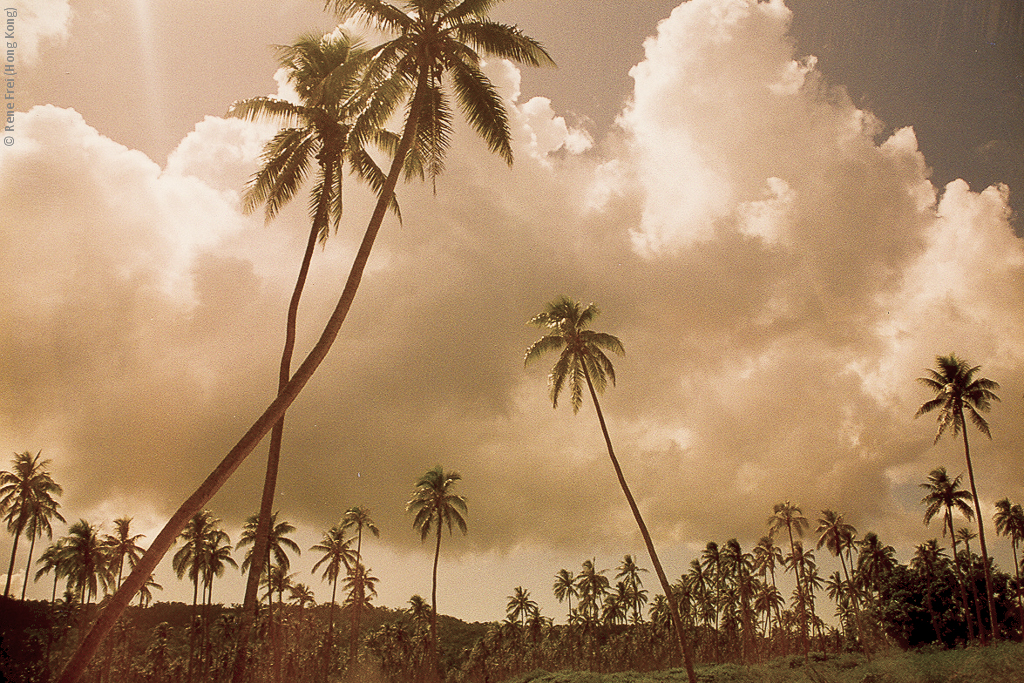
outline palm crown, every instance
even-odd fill
[[[583,386],[589,382],[597,392],[603,392],[608,380],[615,384],[614,367],[604,351],[608,350],[622,356],[625,352],[623,345],[616,336],[587,329],[600,311],[592,304],[585,306],[562,295],[557,301],[549,302],[545,311],[531,319],[527,324],[550,329],[547,334],[527,349],[524,361],[527,365],[548,351],[561,349],[561,353],[549,376],[549,395],[554,408],[567,381],[570,387],[570,399],[575,413],[582,404]]]
[[[926,369],[928,376],[917,379],[920,383],[935,391],[937,396],[920,406],[915,418],[938,409],[938,430],[934,440],[938,441],[946,429],[951,429],[954,435],[958,435],[968,419],[985,435],[991,437],[988,423],[979,413],[989,411],[992,401],[999,401],[994,391],[1000,388],[997,382],[984,378],[974,378],[981,366],[972,367],[954,354],[936,357],[937,369]]]

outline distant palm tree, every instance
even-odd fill
[[[333,645],[334,617],[336,605],[336,596],[337,584],[343,566],[347,572],[357,562],[357,555],[351,547],[352,539],[345,539],[343,530],[340,525],[335,525],[324,533],[321,542],[312,546],[309,550],[321,553],[322,557],[314,564],[311,571],[315,573],[319,568],[323,567],[322,579],[329,581],[332,587],[331,605],[329,611],[329,626],[325,654],[325,661],[330,662]]]
[[[859,543],[860,549],[858,557],[858,563],[857,572],[864,586],[875,593],[878,600],[878,606],[879,612],[883,606],[881,600],[881,586],[896,565],[895,550],[892,546],[883,545],[876,533],[869,531]]]
[[[357,557],[355,564],[350,568],[344,582],[344,586],[349,595],[344,602],[351,612],[349,655],[350,672],[357,662],[358,644],[361,622],[360,616],[362,611],[371,607],[372,599],[377,596],[376,585],[380,579],[370,574],[370,570],[363,565]]]
[[[918,572],[925,580],[925,607],[928,612],[935,636],[939,642],[943,642],[943,633],[939,621],[939,616],[933,607],[932,592],[938,572],[946,560],[943,549],[939,545],[935,538],[916,546],[914,556],[911,560],[910,567]]]
[[[512,595],[507,597],[508,601],[506,609],[508,618],[513,621],[519,621],[524,628],[528,617],[538,610],[537,602],[530,598],[529,591],[521,586],[516,586]]]
[[[798,557],[796,536],[802,536],[804,531],[808,528],[809,522],[802,514],[800,507],[788,501],[774,505],[772,516],[768,520],[769,535],[774,538],[777,533],[783,529],[787,531],[791,549],[790,557],[794,558]],[[807,638],[808,618],[806,600],[807,592],[803,584],[802,577],[803,571],[799,566],[795,568],[797,594],[799,598],[797,605],[797,615],[799,619],[801,639],[805,659],[809,659],[809,646]]]
[[[600,605],[609,587],[609,580],[604,574],[607,570],[597,571],[593,560],[587,560],[582,563],[582,568],[576,579],[576,584],[580,601],[579,609],[587,620],[594,622],[597,618]]]
[[[431,609],[429,605],[422,596],[416,594],[410,597],[408,612],[413,622],[421,624],[429,624]]]
[[[771,580],[770,586],[775,593],[766,595],[762,600],[762,605],[769,607],[775,606],[776,625],[781,623],[780,607],[783,601],[777,589],[775,577],[775,567],[781,565],[783,561],[782,551],[774,542],[771,536],[763,536],[755,546],[752,552],[754,560],[754,570],[759,572],[764,582],[768,581],[769,575]],[[777,594],[779,601],[774,601]],[[770,612],[766,617],[771,617]]]
[[[592,303],[586,306],[563,296],[547,305],[546,310],[530,320],[528,324],[549,330],[544,336],[528,348],[524,360],[527,365],[549,351],[560,351],[559,357],[549,376],[549,394],[554,408],[565,385],[569,383],[570,401],[575,414],[582,404],[584,385],[588,389],[597,414],[608,452],[620,486],[640,531],[669,605],[673,625],[676,631],[679,651],[686,667],[690,683],[696,683],[691,652],[670,583],[661,564],[649,532],[615,455],[598,397],[609,381],[615,383],[614,368],[605,351],[621,355],[625,353],[623,345],[616,336],[587,329],[598,314],[598,310]]]
[[[138,541],[144,538],[143,534],[131,534],[130,524],[133,519],[127,516],[114,520],[114,533],[105,535],[103,539],[104,544],[110,549],[111,557],[111,569],[117,571],[117,588],[121,583],[125,561],[127,561],[130,568],[134,567],[145,550],[138,545]]]
[[[957,551],[957,538],[953,523],[953,514],[954,508],[969,520],[974,518],[974,512],[969,503],[970,493],[960,488],[961,475],[951,479],[944,467],[938,467],[929,473],[927,481],[919,486],[927,490],[927,495],[921,500],[921,504],[925,505],[924,522],[927,526],[939,511],[943,511],[943,536],[948,530],[951,540],[954,570],[957,578],[962,607],[968,628],[968,636],[972,641],[975,636],[975,627],[969,605],[965,587],[966,581],[961,568],[959,555]],[[978,619],[978,629],[983,630],[982,622],[976,592],[976,585],[972,582]]]
[[[648,570],[637,565],[632,555],[626,554],[617,569],[616,579],[623,579],[628,590],[629,606],[632,611],[632,623],[639,623],[643,622],[642,613],[643,605],[647,603],[647,591],[643,589],[643,584],[639,574]]]
[[[554,595],[559,602],[568,601],[567,623],[571,620],[572,614],[572,598],[579,595],[575,584],[576,578],[571,571],[563,568],[555,575],[555,582],[553,586]]]
[[[981,433],[991,438],[989,424],[980,414],[989,410],[992,402],[1000,400],[994,391],[999,389],[999,383],[988,379],[975,377],[981,366],[974,366],[954,354],[936,357],[937,369],[926,369],[928,375],[917,380],[936,393],[936,397],[923,404],[914,417],[938,410],[938,428],[935,439],[936,443],[948,428],[954,436],[962,434],[970,487],[978,523],[978,531],[983,563],[989,612],[989,625],[993,638],[997,633],[994,593],[982,514],[976,486],[967,433],[965,417],[969,419]],[[984,642],[986,638],[984,628],[980,630]]]
[[[264,573],[269,575],[270,565],[276,565],[286,572],[290,569],[290,562],[289,551],[301,556],[301,549],[295,541],[288,536],[296,531],[295,526],[286,520],[278,521],[278,512],[274,512],[270,517],[268,536],[266,542],[266,556],[264,566],[268,568]],[[247,518],[243,524],[242,531],[235,549],[248,548],[241,565],[242,572],[246,572],[252,564],[257,540],[259,536],[259,512]]]
[[[56,603],[56,590],[59,579],[64,578],[66,573],[65,568],[62,563],[64,559],[63,549],[64,539],[58,539],[57,541],[49,545],[37,560],[37,564],[42,565],[37,571],[34,577],[34,581],[38,581],[42,576],[53,571],[54,577],[51,604]]]
[[[80,520],[68,528],[68,534],[61,540],[61,557],[58,561],[63,573],[68,579],[68,590],[73,591],[80,603],[89,604],[101,588],[105,590],[112,582],[112,575],[109,562],[110,557],[108,548],[103,544],[97,528],[84,520]]]
[[[443,526],[447,526],[451,535],[453,523],[465,534],[467,530],[465,515],[468,511],[465,497],[454,493],[454,486],[462,478],[458,472],[451,471],[447,473],[438,465],[429,470],[417,481],[413,496],[406,506],[406,510],[414,515],[413,527],[421,533],[421,541],[425,541],[432,529],[436,529],[436,540],[432,576],[431,611],[430,633],[433,646],[433,669],[436,669],[438,649],[437,630],[437,604],[436,600],[437,572]]]
[[[356,552],[360,562],[362,562],[361,547],[362,533],[364,528],[372,533],[374,537],[379,537],[380,533],[377,527],[371,517],[370,510],[362,506],[353,506],[346,510],[342,518],[341,523],[342,529],[346,531],[354,527],[356,530],[356,537],[357,543]]]
[[[217,518],[207,509],[195,515],[179,536],[184,545],[172,557],[172,568],[179,579],[186,575],[193,583],[193,607],[198,606],[199,588],[211,549],[229,540],[226,533],[218,526],[221,520]]]
[[[857,637],[866,656],[870,659],[870,652],[864,639],[857,594],[844,558],[844,551],[850,550],[855,545],[856,527],[846,522],[843,515],[830,509],[826,509],[821,512],[816,530],[818,536],[817,549],[824,547],[834,556],[839,557],[845,580],[844,584],[848,591],[848,597],[853,611]]]
[[[51,461],[41,459],[41,451],[34,456],[27,451],[15,454],[11,470],[0,471],[0,512],[14,538],[3,597],[9,597],[19,539],[23,532],[27,532],[31,538],[28,567],[31,567],[31,556],[36,538],[44,533],[52,538],[51,517],[65,521],[57,510],[61,506],[53,498],[62,494],[62,489],[53,479],[47,468]],[[26,570],[25,585],[28,581],[28,570]]]
[[[996,502],[996,513],[994,517],[997,534],[1004,535],[1010,538],[1014,561],[1016,583],[1014,592],[1016,593],[1020,618],[1019,623],[1024,624],[1024,601],[1022,601],[1022,587],[1020,569],[1017,553],[1017,547],[1024,539],[1024,508],[1019,504],[1011,504],[1007,497]]]

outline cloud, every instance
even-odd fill
[[[49,42],[61,43],[68,38],[73,14],[69,0],[29,0],[20,4],[16,11],[14,33],[18,47],[18,59],[29,66],[35,63],[43,45]],[[9,27],[11,17],[9,9],[6,14]]]

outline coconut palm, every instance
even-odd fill
[[[458,472],[451,471],[446,473],[441,466],[437,465],[418,479],[412,497],[406,506],[406,510],[414,515],[413,526],[421,534],[421,541],[425,541],[432,529],[436,529],[436,540],[432,574],[431,613],[430,634],[433,645],[433,669],[436,669],[438,644],[437,637],[437,604],[436,599],[437,571],[442,535],[442,527],[446,525],[451,535],[453,524],[458,526],[463,534],[468,533],[464,514],[468,512],[466,498],[453,492],[454,487],[462,478]]]
[[[936,444],[947,429],[955,436],[962,434],[969,483],[978,523],[978,532],[984,570],[991,634],[997,635],[994,593],[982,514],[977,490],[967,434],[966,419],[970,420],[981,433],[991,438],[989,424],[980,414],[989,410],[992,402],[1000,400],[994,392],[999,389],[999,384],[986,378],[976,377],[981,366],[974,366],[954,354],[936,357],[937,369],[926,369],[928,375],[917,380],[936,393],[936,397],[921,405],[915,417],[934,411],[938,413],[938,428],[935,439]],[[984,643],[985,639],[984,629],[980,629]]]
[[[263,96],[233,103],[227,115],[248,120],[271,120],[284,126],[265,146],[261,166],[251,179],[244,194],[243,210],[249,214],[263,204],[268,222],[294,197],[308,176],[310,163],[316,162],[315,182],[310,199],[311,227],[287,312],[285,340],[279,370],[279,391],[289,382],[295,341],[298,308],[317,241],[325,242],[332,229],[337,230],[343,207],[342,191],[346,165],[378,192],[384,183],[383,173],[363,146],[363,140],[352,134],[360,111],[358,101],[362,44],[340,30],[324,36],[305,35],[290,45],[278,47],[278,61],[299,98],[299,103]],[[283,413],[272,429],[261,505],[255,535],[256,562],[252,565],[247,584],[239,651],[244,651],[241,640],[247,641],[249,625],[255,613],[255,594],[265,556],[265,537],[269,532],[284,426]],[[364,136],[385,150],[393,149],[396,139],[385,131],[375,130]]]
[[[961,476],[951,479],[943,466],[930,471],[926,482],[918,486],[927,490],[927,495],[921,500],[921,504],[925,505],[924,522],[927,526],[939,511],[943,511],[943,536],[948,530],[951,540],[954,570],[956,574],[961,602],[968,628],[969,638],[973,640],[975,628],[968,602],[965,586],[966,582],[961,567],[956,545],[957,538],[953,523],[953,515],[954,509],[968,519],[973,519],[974,512],[969,503],[970,493],[960,488]],[[983,630],[979,607],[976,599],[975,603],[979,618],[978,627]],[[976,598],[976,585],[972,583]]]
[[[642,623],[642,606],[647,603],[647,592],[644,588],[639,573],[649,571],[645,568],[639,567],[631,554],[626,554],[617,569],[616,579],[623,579],[628,590],[629,606],[632,611],[632,623]]]
[[[62,565],[63,557],[63,549],[64,539],[58,539],[57,541],[49,545],[37,560],[37,564],[42,565],[36,572],[34,577],[34,581],[38,581],[42,576],[53,571],[54,577],[51,604],[56,603],[56,592],[58,580],[65,577],[64,565]]]
[[[1019,504],[1011,504],[1007,497],[996,502],[996,512],[994,519],[997,534],[1008,536],[1011,542],[1016,581],[1015,592],[1017,596],[1020,623],[1024,625],[1024,601],[1022,601],[1022,588],[1020,570],[1020,565],[1017,554],[1017,547],[1024,538],[1024,508]]]
[[[758,572],[766,584],[770,575],[771,582],[770,587],[775,592],[765,596],[761,603],[768,607],[774,606],[777,625],[781,623],[780,606],[784,601],[777,589],[775,577],[775,567],[783,564],[783,557],[781,549],[775,543],[771,536],[763,536],[755,546],[752,552],[754,564],[754,570]],[[777,595],[781,600],[775,600]]]
[[[0,511],[9,531],[14,535],[10,563],[5,583],[4,598],[9,596],[19,539],[24,532],[31,538],[28,567],[31,567],[31,557],[36,538],[44,533],[52,537],[50,519],[54,518],[65,521],[57,510],[61,506],[53,498],[62,494],[62,489],[53,479],[47,468],[51,461],[41,459],[41,451],[34,456],[27,451],[15,454],[11,470],[0,471]],[[28,568],[25,577],[25,586],[28,581]]]
[[[939,620],[939,616],[933,607],[932,590],[936,582],[937,574],[947,560],[942,549],[935,538],[916,546],[914,556],[911,560],[910,567],[918,572],[925,580],[925,607],[928,612],[936,639],[942,641],[943,635]]]
[[[598,314],[598,310],[592,303],[586,306],[563,296],[547,305],[546,310],[530,320],[528,324],[546,329],[547,333],[528,348],[524,360],[527,365],[549,351],[560,351],[559,357],[549,376],[549,394],[553,407],[557,407],[558,398],[568,381],[571,405],[575,414],[582,404],[584,386],[588,389],[597,414],[608,452],[620,486],[640,531],[669,605],[673,626],[676,631],[679,651],[684,661],[691,683],[696,681],[690,649],[670,583],[658,557],[653,541],[615,455],[598,397],[609,381],[615,383],[614,368],[605,351],[624,356],[624,347],[616,336],[587,329]]]
[[[227,534],[219,527],[220,519],[216,518],[209,510],[203,510],[192,518],[179,537],[183,544],[172,558],[172,568],[179,580],[187,574],[193,585],[193,607],[198,606],[199,588],[211,549],[224,543],[227,539]]]
[[[857,572],[862,583],[869,591],[874,591],[878,599],[878,609],[882,610],[881,595],[881,588],[885,580],[897,564],[895,557],[895,549],[882,543],[876,533],[869,531],[859,543],[859,548]]]
[[[361,548],[362,533],[364,528],[373,534],[374,537],[379,537],[380,533],[371,516],[368,508],[361,506],[353,506],[346,510],[342,518],[341,523],[342,529],[346,531],[355,527],[357,545],[356,552],[360,562],[362,561]]]
[[[112,580],[109,561],[110,557],[109,550],[103,543],[97,528],[83,519],[71,525],[61,544],[61,556],[58,563],[64,576],[68,578],[68,588],[82,604],[88,604],[98,594],[99,590],[108,588]]]
[[[288,536],[296,531],[296,527],[288,521],[278,521],[279,512],[275,511],[270,517],[269,529],[265,547],[265,564],[268,575],[272,564],[280,567],[282,571],[287,572],[290,567],[289,551],[301,556],[301,549],[295,541]],[[242,572],[246,572],[253,565],[259,533],[259,512],[247,518],[243,524],[242,531],[235,549],[248,548],[241,565]]]
[[[349,570],[344,582],[344,586],[348,594],[344,604],[349,608],[351,614],[349,656],[350,671],[357,661],[357,649],[360,630],[360,616],[363,610],[370,607],[373,598],[377,596],[376,585],[379,579],[370,574],[370,569],[366,568],[359,560],[357,555],[356,562]]]
[[[129,516],[114,520],[114,533],[105,535],[102,542],[110,549],[111,569],[117,572],[117,587],[121,587],[124,565],[127,560],[130,569],[134,567],[145,550],[137,542],[144,538],[144,534],[131,534],[130,527],[132,520]]]
[[[580,600],[579,609],[587,620],[596,620],[598,615],[599,607],[609,587],[609,579],[604,575],[607,570],[596,570],[595,560],[587,560],[582,563],[582,568],[576,579],[576,584]]]
[[[529,591],[521,586],[515,587],[512,595],[507,597],[508,601],[506,609],[508,618],[514,622],[518,620],[525,629],[526,619],[539,609],[536,602],[530,598]]]
[[[772,516],[768,519],[769,536],[773,537],[784,528],[787,532],[791,549],[790,557],[798,558],[796,536],[802,536],[804,531],[808,528],[809,522],[802,514],[800,507],[788,501],[775,504]],[[807,638],[808,618],[806,607],[806,592],[802,579],[802,571],[798,566],[795,571],[797,594],[800,598],[797,604],[797,615],[799,619],[801,639],[805,660],[809,658],[809,646]]]
[[[840,587],[845,586],[849,592],[848,596],[854,615],[857,636],[861,643],[866,656],[870,659],[870,654],[862,635],[861,619],[856,591],[844,557],[844,551],[850,550],[854,545],[857,531],[854,526],[846,522],[843,515],[830,509],[822,510],[815,532],[818,534],[817,549],[824,547],[833,555],[840,559],[845,581]]]
[[[332,587],[331,605],[329,612],[329,626],[325,654],[325,660],[330,661],[333,644],[333,633],[337,583],[343,566],[347,572],[357,562],[357,555],[351,547],[351,539],[345,539],[343,530],[340,525],[335,525],[324,533],[321,542],[312,546],[309,550],[322,553],[322,557],[314,564],[311,571],[315,573],[319,568],[323,566],[322,580],[328,580]]]
[[[358,17],[396,37],[369,51],[374,62],[368,72],[366,108],[354,140],[364,140],[397,110],[403,98],[409,98],[402,135],[340,297],[317,342],[269,406],[192,495],[178,509],[152,543],[136,569],[114,597],[64,667],[58,683],[75,683],[143,581],[152,573],[190,518],[203,508],[278,421],[305,386],[332,347],[354,299],[380,227],[393,201],[395,189],[413,145],[424,158],[429,157],[429,173],[439,173],[451,125],[451,109],[443,87],[446,76],[452,81],[455,98],[471,124],[506,161],[512,162],[511,133],[499,94],[481,70],[481,58],[489,56],[535,66],[554,63],[541,45],[515,27],[488,20],[487,13],[496,0],[433,1],[419,0],[408,4],[408,11],[379,0],[329,0],[341,18]]]
[[[560,603],[568,599],[568,604],[567,623],[572,617],[572,598],[579,595],[575,584],[576,578],[571,571],[563,568],[555,575],[555,582],[553,586],[554,595]]]

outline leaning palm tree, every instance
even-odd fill
[[[788,501],[775,504],[772,515],[768,520],[769,536],[773,537],[784,528],[788,532],[791,550],[790,558],[796,558],[802,555],[797,550],[797,542],[794,535],[801,536],[808,527],[808,520],[802,514],[800,507]],[[808,618],[806,607],[806,597],[807,593],[802,582],[802,571],[801,567],[795,567],[796,587],[798,599],[797,604],[797,615],[799,619],[801,639],[805,660],[809,658],[809,646],[807,638]]]
[[[44,532],[52,534],[49,520],[54,517],[61,521],[65,520],[57,511],[59,504],[53,498],[62,494],[62,489],[53,479],[47,468],[51,461],[41,459],[41,451],[34,456],[27,451],[15,454],[11,470],[0,471],[0,512],[14,538],[3,597],[9,596],[19,539],[23,532],[28,532],[31,537],[33,549],[36,538]],[[31,566],[31,552],[30,548],[29,566]],[[28,582],[27,570],[24,584]]]
[[[418,479],[412,497],[406,506],[407,511],[414,515],[413,527],[420,532],[421,541],[425,541],[432,529],[436,530],[436,539],[432,573],[430,636],[432,643],[432,672],[436,670],[438,662],[437,615],[436,591],[437,587],[437,572],[443,527],[447,526],[450,535],[454,523],[464,534],[468,532],[465,516],[468,511],[466,500],[464,496],[454,493],[454,487],[461,479],[461,475],[454,471],[445,472],[441,466],[437,465]]]
[[[924,522],[927,526],[939,511],[943,511],[943,536],[948,530],[951,540],[954,570],[957,578],[962,607],[968,628],[968,637],[973,641],[975,628],[969,605],[965,587],[966,582],[961,569],[957,546],[957,537],[953,522],[953,510],[957,510],[968,519],[973,519],[974,512],[969,503],[970,493],[960,488],[961,475],[951,479],[944,467],[939,467],[929,473],[927,482],[919,485],[929,493],[920,501],[925,505]],[[979,630],[984,630],[980,615],[980,607],[975,599],[975,605],[978,612]],[[972,581],[972,586],[976,590],[976,585]]]
[[[278,47],[278,61],[299,97],[299,103],[261,96],[233,103],[227,115],[248,120],[271,120],[285,126],[265,145],[260,169],[252,177],[243,196],[243,209],[249,214],[263,204],[268,223],[294,197],[308,175],[310,163],[316,162],[315,184],[310,199],[311,228],[287,312],[285,338],[279,370],[279,391],[289,382],[295,341],[298,309],[316,243],[326,241],[332,229],[337,230],[343,207],[342,188],[346,165],[378,192],[384,183],[384,175],[359,139],[352,135],[359,113],[359,78],[363,45],[341,30],[324,36],[304,35],[291,45]],[[283,413],[272,429],[255,543],[255,558],[247,582],[238,652],[245,652],[250,624],[255,613],[256,589],[263,568],[279,464],[284,425]],[[381,130],[370,131],[364,136],[386,151],[393,149],[396,137]]]
[[[330,582],[332,587],[331,605],[329,609],[329,624],[325,652],[325,662],[330,662],[333,645],[334,617],[336,605],[336,596],[337,584],[343,566],[347,572],[355,564],[357,557],[351,546],[352,539],[345,539],[343,530],[340,525],[335,525],[324,533],[321,542],[312,546],[309,550],[322,553],[322,557],[314,564],[311,571],[315,573],[319,568],[323,567],[322,579]]]
[[[190,518],[203,508],[284,414],[308,382],[330,350],[350,310],[383,220],[393,201],[395,189],[414,145],[421,158],[429,158],[430,174],[440,173],[452,123],[449,99],[444,90],[445,79],[452,81],[454,96],[473,128],[485,138],[489,147],[508,162],[512,161],[511,133],[501,97],[481,69],[482,58],[489,56],[534,66],[554,63],[540,44],[513,26],[493,22],[486,16],[497,0],[414,0],[406,11],[380,0],[328,0],[341,17],[358,17],[396,37],[369,51],[374,62],[368,71],[366,108],[357,128],[356,140],[366,139],[395,113],[404,99],[409,99],[402,136],[339,299],[317,342],[273,401],[192,495],[185,500],[159,533],[137,567],[105,609],[62,670],[58,683],[75,683],[131,599],[160,562]]]
[[[696,681],[691,653],[679,614],[678,605],[647,528],[615,455],[598,397],[609,381],[615,383],[614,368],[605,350],[621,355],[625,353],[621,340],[612,335],[587,329],[598,314],[598,310],[592,303],[586,306],[563,296],[547,305],[546,310],[530,320],[528,324],[549,330],[544,336],[528,348],[523,361],[528,364],[547,352],[561,350],[558,359],[549,376],[549,394],[553,407],[557,407],[558,398],[568,381],[571,405],[575,414],[582,405],[584,386],[588,389],[595,408],[610,458],[621,488],[638,526],[669,605],[672,623],[677,635],[679,652],[684,661],[691,683]]]
[[[970,420],[981,433],[991,438],[989,424],[980,414],[989,410],[992,402],[1000,400],[994,392],[1000,385],[994,381],[976,376],[981,366],[974,366],[954,354],[936,357],[937,369],[926,369],[928,375],[917,380],[936,393],[936,397],[921,405],[915,417],[934,411],[938,412],[938,428],[935,439],[936,443],[948,428],[954,436],[962,433],[963,444],[971,492],[977,517],[979,540],[983,563],[989,613],[989,626],[993,637],[997,634],[994,592],[987,549],[983,518],[976,486],[967,433],[966,420]],[[984,641],[984,629],[980,629]]]
[[[1020,618],[1020,623],[1024,625],[1024,601],[1022,601],[1022,588],[1020,570],[1017,553],[1017,547],[1024,538],[1024,508],[1019,504],[1011,504],[1007,497],[996,502],[996,512],[994,519],[997,534],[1010,537],[1014,565],[1016,585],[1015,590]]]

